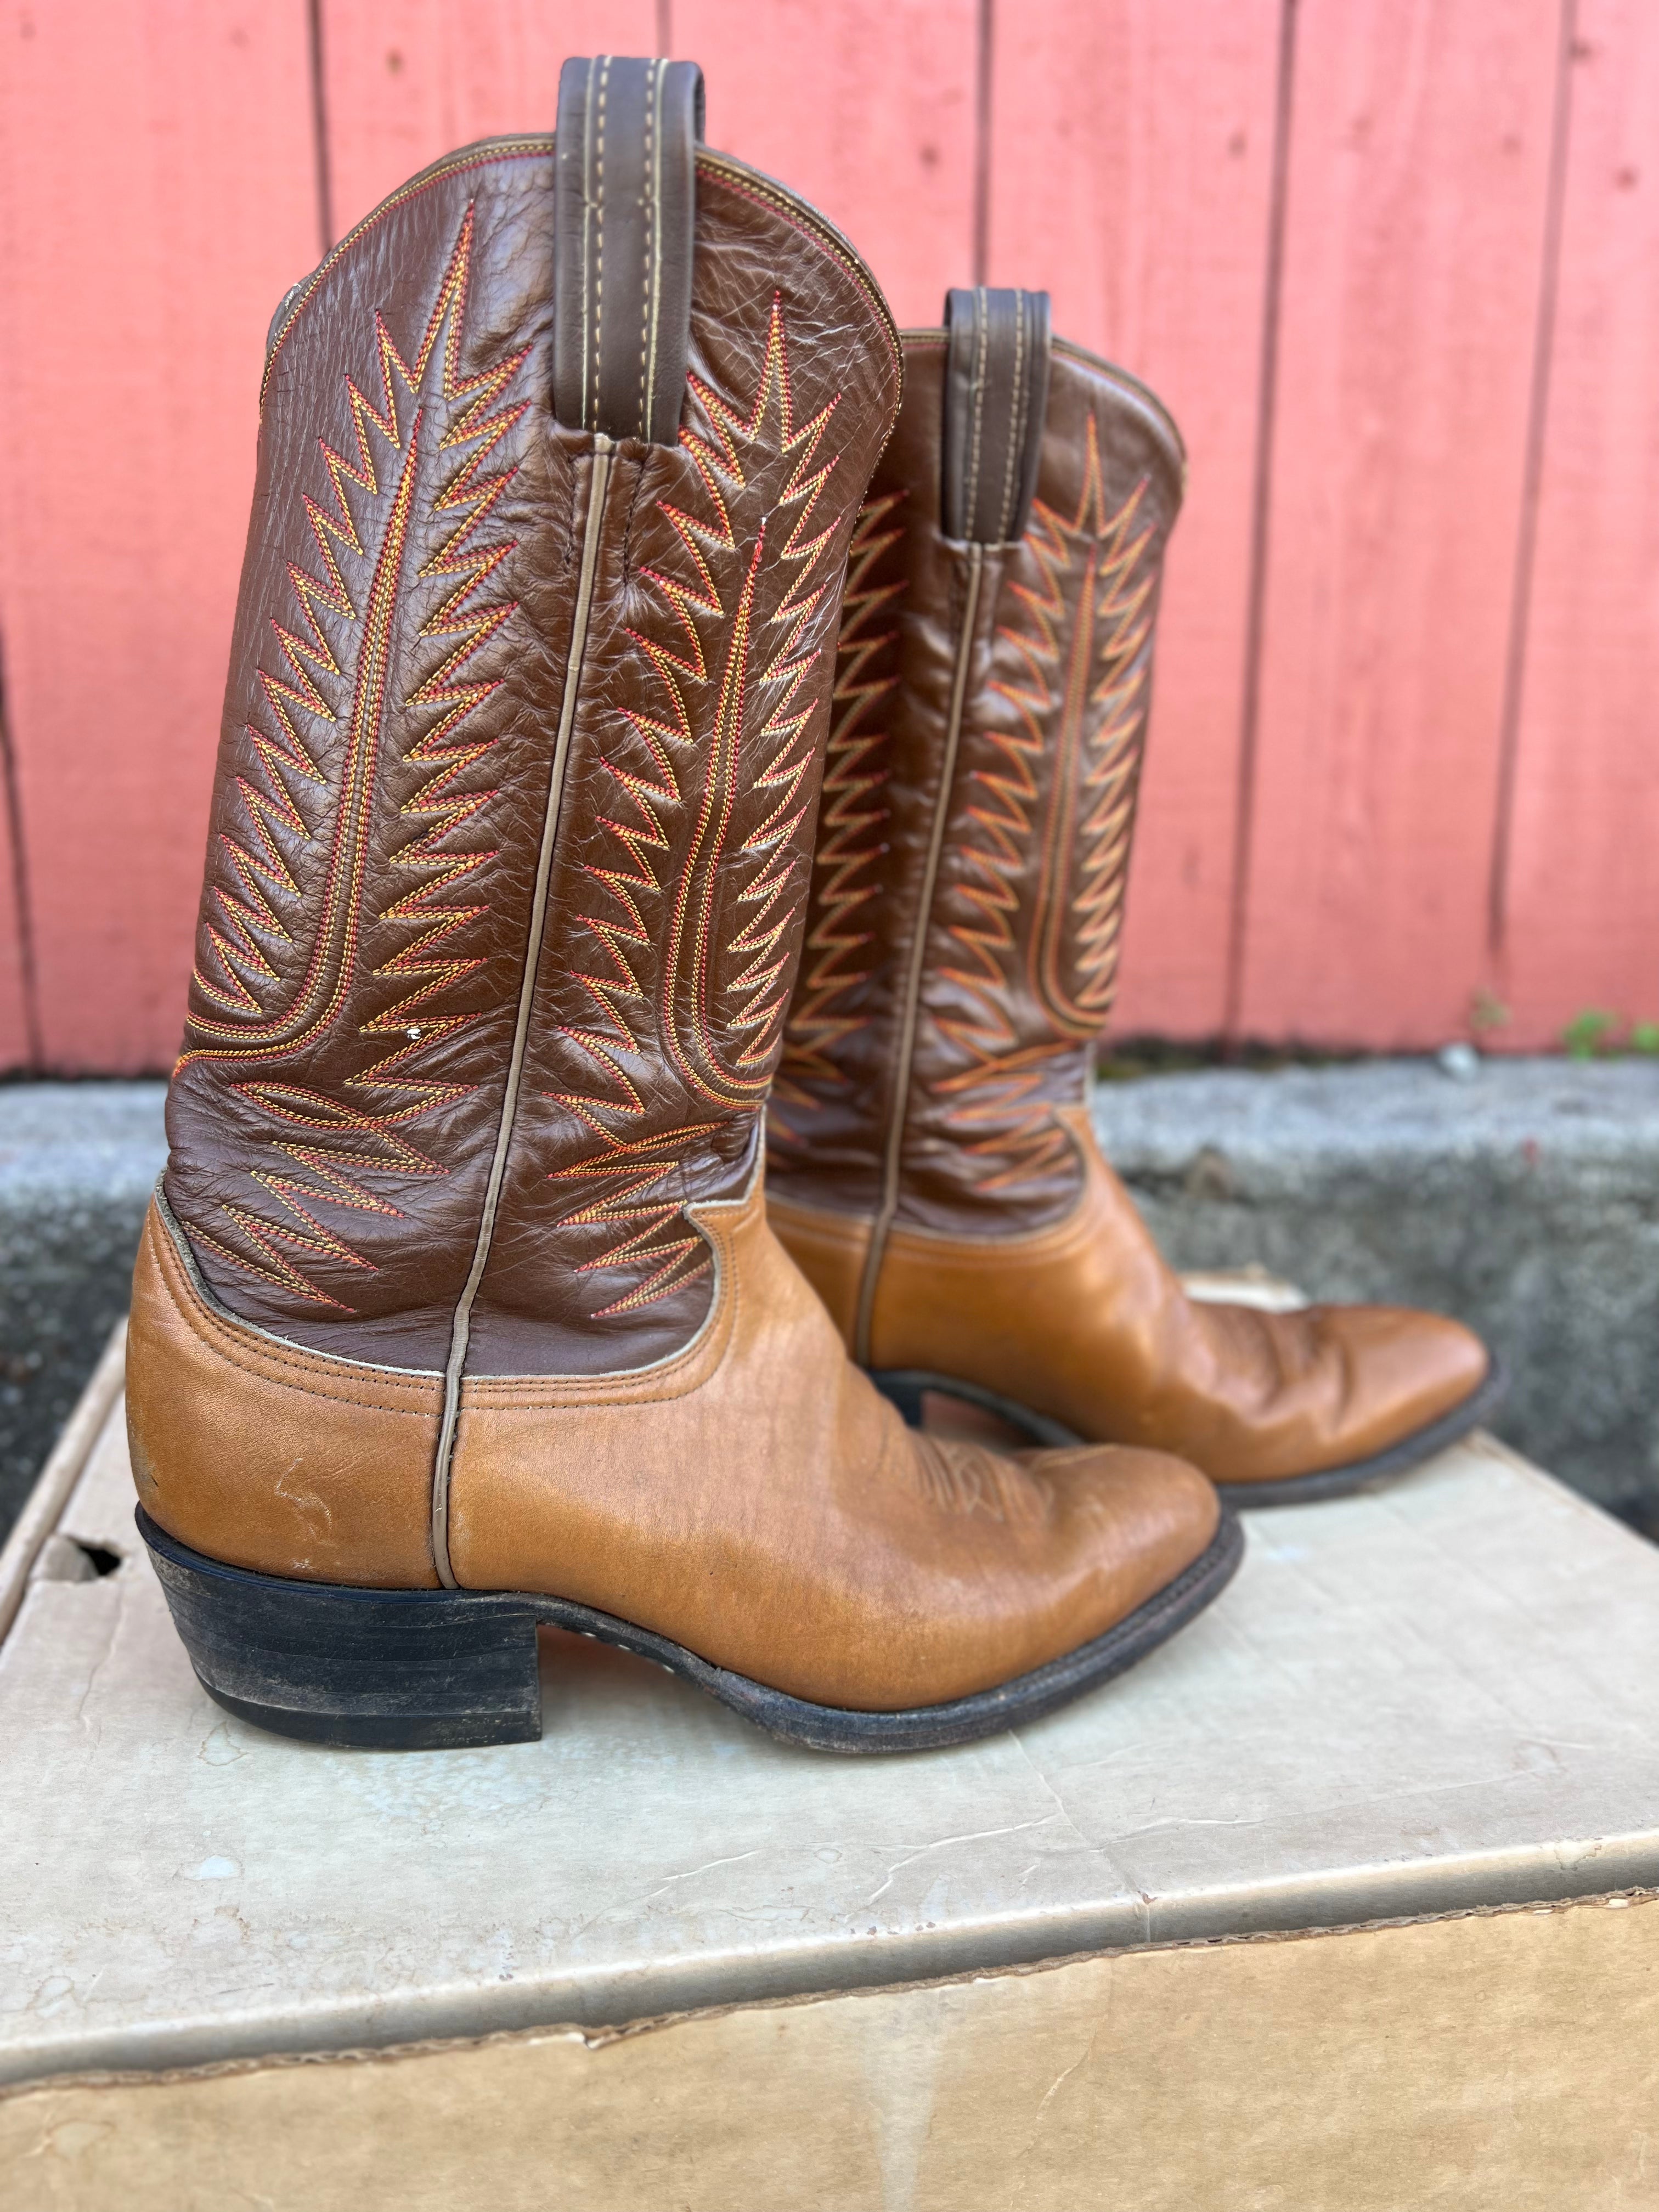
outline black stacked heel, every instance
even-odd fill
[[[542,1733],[535,1613],[524,1599],[490,1593],[357,1589],[272,1577],[217,1563],[175,1541],[140,1509],[136,1518],[196,1674],[212,1698],[237,1716],[279,1734],[338,1747],[425,1749],[532,1741]]]

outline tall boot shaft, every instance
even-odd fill
[[[947,331],[906,334],[906,396],[898,428],[876,473],[854,541],[806,949],[773,1110],[769,1175],[776,1196],[872,1218],[877,1245],[893,1224],[963,1234],[1013,1234],[1056,1218],[1076,1203],[1085,1166],[1057,1109],[1076,1106],[1112,1000],[1146,713],[1162,557],[1183,488],[1181,441],[1160,405],[1129,377],[1048,334],[1045,295],[953,293]]]
[[[230,1709],[295,1734],[384,1745],[512,1740],[539,1728],[535,1623],[544,1620],[641,1651],[795,1739],[853,1748],[962,1741],[1076,1694],[1161,1641],[1225,1583],[1241,1539],[1200,1474],[1161,1455],[1108,1449],[1011,1456],[915,1436],[847,1358],[830,1319],[767,1225],[760,1127],[800,945],[847,555],[860,496],[898,408],[899,343],[872,279],[829,225],[744,166],[695,148],[696,73],[678,64],[567,64],[556,137],[478,147],[425,173],[357,230],[283,311],[273,348],[188,1030],[170,1104],[171,1159],[136,1268],[126,1407],[143,1526],[198,1672]]]
[[[169,1099],[167,1194],[214,1295],[233,1312],[293,1340],[398,1367],[443,1368],[469,1296],[469,1366],[492,1374],[637,1368],[685,1344],[709,1312],[711,1248],[685,1208],[734,1195],[749,1175],[800,936],[842,568],[856,506],[896,405],[900,365],[890,316],[862,265],[821,218],[740,163],[692,145],[690,66],[614,63],[568,73],[556,177],[551,138],[490,142],[434,165],[356,228],[280,312],[265,371],[255,506],[235,625],[186,1036]]]
[[[777,1231],[824,1299],[852,1350],[914,1417],[930,1389],[998,1412],[1036,1441],[1111,1440],[1174,1450],[1250,1499],[1325,1494],[1411,1464],[1479,1419],[1498,1388],[1483,1346],[1455,1322],[1387,1308],[1332,1308],[1273,1315],[1189,1298],[1096,1146],[1087,1108],[1089,1066],[1112,1003],[1146,715],[1161,561],[1182,487],[1181,446],[1167,416],[1133,381],[1061,343],[1051,347],[1046,407],[1039,395],[1046,325],[1041,295],[952,294],[948,331],[906,337],[906,404],[855,537],[807,948],[772,1119],[769,1175]],[[1013,488],[1036,477],[1028,518]]]

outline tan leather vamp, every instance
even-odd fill
[[[1214,1535],[1218,1508],[1201,1476],[1161,1455],[1093,1449],[1012,1456],[915,1435],[848,1360],[830,1317],[771,1233],[758,1188],[742,1204],[699,1208],[698,1219],[720,1251],[720,1284],[712,1320],[699,1343],[654,1370],[623,1378],[474,1378],[466,1383],[451,1490],[450,1556],[464,1587],[550,1589],[660,1632],[718,1664],[817,1702],[878,1710],[942,1701],[1023,1673],[1103,1632],[1182,1571]]]
[[[968,1240],[896,1228],[890,1238],[872,1316],[871,1364],[877,1369],[921,1369],[974,1382],[1060,1421],[1091,1439],[1154,1446],[1189,1457],[1217,1482],[1267,1481],[1340,1466],[1371,1455],[1451,1410],[1480,1385],[1488,1367],[1485,1346],[1462,1325],[1438,1316],[1379,1306],[1318,1307],[1280,1314],[1191,1300],[1161,1257],[1122,1185],[1097,1152],[1085,1108],[1060,1109],[1087,1167],[1083,1198],[1066,1220],[1030,1236]],[[829,1288],[856,1266],[868,1224],[774,1202],[780,1232],[811,1279]]]
[[[877,1710],[940,1702],[1023,1673],[1104,1632],[1176,1577],[1211,1541],[1219,1508],[1202,1476],[1160,1454],[1104,1449],[1001,1455],[977,1445],[915,1436],[848,1360],[827,1314],[769,1231],[760,1191],[701,1212],[720,1259],[711,1322],[692,1347],[652,1370],[623,1376],[468,1381],[453,1478],[450,1553],[463,1588],[533,1590],[574,1599],[665,1635],[715,1663],[817,1702]],[[277,1575],[386,1588],[434,1584],[427,1533],[440,1380],[330,1359],[282,1344],[214,1309],[153,1207],[138,1262],[129,1350],[128,1417],[135,1471],[145,1510],[178,1540],[229,1564]]]

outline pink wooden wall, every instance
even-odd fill
[[[673,51],[705,64],[712,137],[815,198],[865,249],[903,322],[935,321],[945,285],[974,276],[1049,288],[1059,329],[1124,362],[1166,397],[1189,441],[1192,488],[1172,552],[1120,1017],[1122,1030],[1413,1048],[1466,1034],[1478,994],[1511,1009],[1501,1045],[1547,1044],[1584,1007],[1659,1018],[1659,12],[1649,0],[7,0],[0,27],[0,1067],[121,1071],[165,1067],[176,1044],[252,450],[258,362],[270,310],[325,244],[433,155],[483,134],[548,126],[565,52]]]

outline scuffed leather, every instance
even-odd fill
[[[745,1196],[700,1210],[699,1223],[719,1254],[720,1297],[698,1339],[659,1368],[627,1377],[482,1378],[465,1384],[452,1493],[451,1555],[463,1588],[541,1591],[587,1603],[670,1637],[705,1658],[807,1699],[885,1711],[965,1695],[1043,1663],[1108,1629],[1178,1576],[1215,1535],[1218,1502],[1200,1474],[1164,1455],[1106,1447],[1012,1455],[912,1433],[846,1357],[828,1315],[769,1230],[758,1178]],[[136,1276],[128,1434],[142,1502],[157,1522],[193,1549],[257,1571],[362,1586],[433,1587],[426,1497],[439,1409],[436,1379],[374,1369],[287,1346],[212,1307],[153,1208]]]
[[[204,1554],[253,1571],[303,1579],[395,1588],[436,1587],[429,1538],[429,1492],[441,1397],[438,1377],[343,1362],[254,1330],[211,1301],[154,1203],[146,1219],[135,1272],[128,1340],[125,1410],[131,1463],[141,1504],[162,1528]]]
[[[824,1310],[769,1230],[758,1179],[746,1200],[699,1208],[698,1222],[718,1251],[720,1291],[704,1336],[659,1369],[621,1381],[478,1379],[466,1384],[451,1492],[450,1556],[465,1586],[549,1589],[657,1630],[717,1663],[805,1698],[885,1711],[964,1695],[1028,1670],[1098,1634],[1152,1596],[1201,1553],[1216,1531],[1218,1506],[1201,1475],[1163,1455],[1096,1449],[1008,1455],[911,1432],[849,1361]]]

